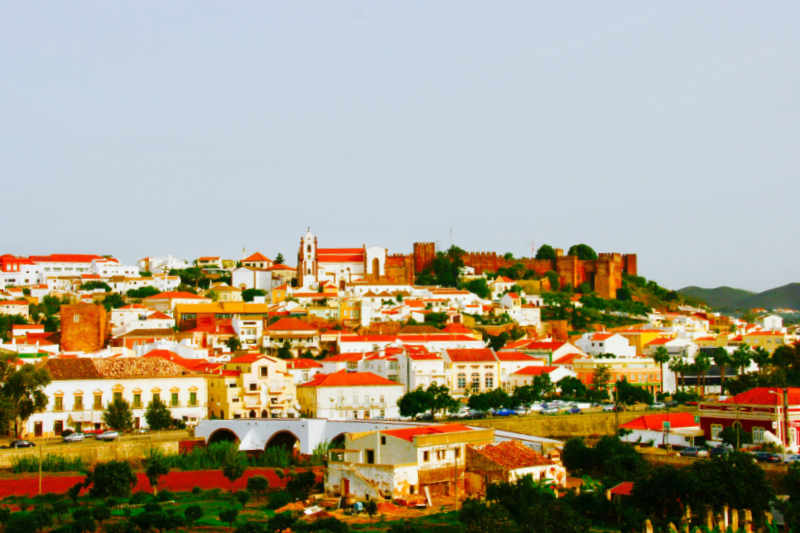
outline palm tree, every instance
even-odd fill
[[[726,366],[730,364],[732,360],[726,349],[722,347],[718,347],[713,351],[711,356],[715,365],[716,365],[720,368],[721,387],[720,391],[724,394],[725,388],[724,389],[725,382]]]
[[[746,367],[748,367],[752,358],[752,353],[749,347],[745,344],[741,344],[733,353],[731,357],[734,366],[737,370],[737,375],[741,375]]]
[[[759,369],[759,374],[764,375],[766,368],[770,365],[771,359],[771,355],[767,350],[760,346],[751,351],[751,359],[758,365]]]
[[[658,363],[661,377],[661,392],[663,393],[664,386],[663,371],[663,365],[670,361],[670,356],[668,350],[663,346],[659,346],[655,351],[652,357],[655,362]]]
[[[704,397],[705,389],[705,384],[706,374],[711,365],[710,359],[708,355],[701,351],[695,356],[695,360],[693,366],[697,373],[697,383],[700,397]],[[702,381],[702,389],[699,386]]]
[[[683,385],[684,375],[688,367],[688,365],[683,359],[680,355],[677,355],[671,359],[669,363],[669,367],[674,373],[678,375],[679,380],[677,389],[679,392]]]

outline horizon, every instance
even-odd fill
[[[0,84],[0,157],[6,203],[0,218],[5,231],[1,253],[110,253],[129,265],[144,256],[240,255],[242,247],[273,257],[280,251],[292,265],[300,236],[309,224],[323,247],[375,245],[408,254],[414,241],[435,241],[440,251],[453,242],[464,249],[528,256],[543,243],[565,249],[582,242],[599,252],[637,253],[639,274],[668,288],[729,286],[759,292],[797,281],[800,238],[788,219],[800,192],[795,138],[799,137],[800,36],[794,27],[800,4],[784,1],[769,6],[721,1],[683,5],[648,5],[630,1],[574,6],[511,2],[500,8],[475,2],[436,3],[204,4],[143,2],[128,6],[91,3],[54,5],[10,4],[1,23],[0,52],[5,78]]]

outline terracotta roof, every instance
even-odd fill
[[[534,365],[522,368],[513,373],[513,375],[523,375],[536,376],[544,374],[548,374],[552,372],[558,368],[557,366],[552,366]]]
[[[272,261],[259,252],[254,253],[241,261],[244,262],[267,262]]]
[[[261,359],[269,359],[268,357],[260,353],[257,352],[253,353],[247,353],[239,355],[231,359],[228,363],[237,364],[245,364],[252,363]]]
[[[141,356],[145,358],[160,358],[177,364],[187,369],[196,371],[208,364],[208,361],[201,359],[195,359],[185,358],[169,350],[161,349],[155,349]]]
[[[166,320],[170,320],[173,318],[161,312],[156,312],[147,316],[148,321],[149,320],[153,319]]]
[[[609,338],[615,334],[611,333],[596,333],[591,336],[591,340],[594,341],[603,341]]]
[[[499,361],[537,361],[538,359],[525,353],[513,351],[497,351],[496,356]]]
[[[472,349],[449,349],[445,351],[452,362],[495,362],[496,360],[494,352],[489,348],[474,348]]]
[[[630,496],[634,487],[634,483],[629,481],[625,481],[618,484],[609,490],[611,495]]]
[[[495,444],[490,444],[480,447],[473,447],[473,450],[487,458],[493,462],[502,466],[510,470],[535,466],[541,466],[554,464],[553,461],[522,444],[516,441],[510,440]]]
[[[317,331],[317,328],[301,320],[290,317],[282,318],[266,328],[269,331]]]
[[[311,381],[298,386],[305,387],[334,387],[357,386],[403,386],[398,383],[369,372],[347,372],[345,369],[337,372],[329,374],[317,374]]]
[[[647,343],[647,346],[655,346],[664,345],[674,339],[667,337],[659,337]]]
[[[73,359],[50,359],[44,363],[53,380],[82,379],[124,378],[146,378],[173,377],[189,375],[189,371],[173,362],[157,357],[135,357],[137,358],[103,359],[77,358]]]
[[[349,352],[347,353],[342,353],[333,355],[323,359],[323,362],[356,362],[360,361],[364,358],[366,354],[360,352],[356,353]]]
[[[72,262],[85,263],[89,263],[95,260],[110,260],[99,255],[89,254],[49,254],[51,255],[37,256],[31,255],[29,260],[36,262],[60,262],[67,263]],[[112,261],[116,262],[116,259],[109,259]]]
[[[71,359],[57,358],[47,360],[44,365],[53,380],[88,379],[101,379],[102,376],[95,366],[92,359],[86,358],[79,358]]]
[[[565,365],[572,364],[575,359],[585,358],[584,354],[572,352],[564,355],[557,359],[553,361],[554,364],[559,365]]]
[[[445,326],[442,331],[449,333],[454,333],[473,334],[473,331],[462,324],[454,323],[450,323]]]
[[[173,299],[200,299],[204,298],[199,295],[184,291],[168,291],[146,297],[144,300],[150,300]]]
[[[758,387],[738,394],[725,400],[725,403],[759,405],[780,405],[783,400],[783,388],[775,387]],[[800,405],[800,387],[788,387],[788,405]]]
[[[700,426],[695,420],[695,414],[684,412],[676,412],[674,413],[669,413],[645,415],[637,418],[626,423],[621,426],[626,429],[649,430],[659,431],[663,429],[663,422],[668,421],[672,429]]]
[[[315,360],[306,358],[300,358],[287,361],[287,368],[292,369],[300,369],[317,368],[321,368],[323,365],[319,362]]]
[[[267,268],[267,270],[271,271],[276,270],[290,270],[294,271],[295,269],[294,267],[286,266],[288,265],[278,264],[273,264],[272,266]]]
[[[116,338],[127,337],[139,337],[143,336],[150,337],[172,337],[176,334],[172,329],[168,328],[143,328],[130,331]]]
[[[421,426],[399,429],[381,431],[381,434],[388,435],[412,442],[414,437],[418,435],[427,435],[451,433],[460,432],[473,431],[473,428],[460,424],[443,424],[439,425]]]

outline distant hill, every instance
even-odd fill
[[[727,311],[731,311],[739,309],[764,308],[770,309],[783,307],[796,309],[800,309],[800,283],[791,283],[786,285],[758,293],[724,286],[710,289],[693,286],[683,288],[678,291],[680,294],[706,302],[711,308]]]

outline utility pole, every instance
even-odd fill
[[[41,495],[42,493],[42,469],[43,455],[44,441],[39,448],[38,474],[38,494]]]

